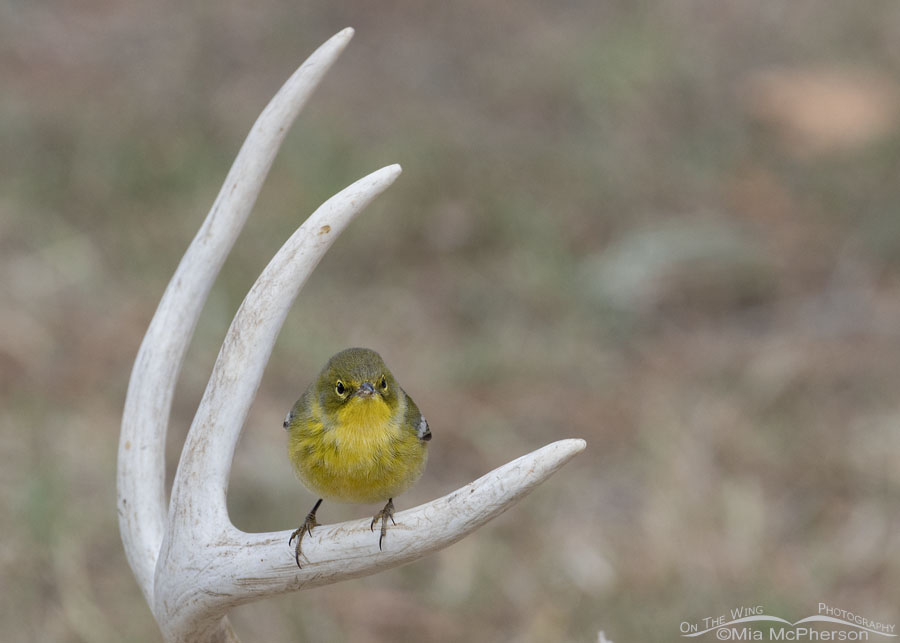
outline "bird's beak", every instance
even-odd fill
[[[375,390],[373,386],[370,382],[367,381],[360,385],[355,394],[360,397],[367,398],[372,396],[375,394]]]

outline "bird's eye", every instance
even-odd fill
[[[382,389],[383,390],[387,390],[387,384],[386,379],[384,375],[382,375],[380,385]]]
[[[335,387],[335,390],[338,395],[341,396],[345,393],[346,389],[342,381],[338,380]]]

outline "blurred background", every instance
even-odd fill
[[[293,478],[281,418],[331,353],[353,344],[377,348],[428,417],[435,435],[426,476],[396,502],[400,510],[445,494],[519,455],[562,437],[586,438],[588,449],[512,510],[446,551],[397,570],[239,608],[231,618],[243,640],[413,641],[594,641],[600,629],[613,641],[675,640],[681,624],[750,604],[792,621],[813,614],[820,600],[890,624],[900,621],[900,180],[900,5],[888,0],[863,3],[696,1],[454,2],[238,2],[200,3],[78,0],[71,2],[0,2],[0,609],[5,641],[158,641],[159,634],[124,558],[115,513],[115,461],[121,408],[134,355],[168,279],[208,210],[247,131],[272,94],[310,52],[345,25],[358,31],[285,142],[253,214],[210,296],[181,376],[168,441],[169,479],[225,330],[248,287],[284,240],[326,197],[373,169],[398,161],[405,172],[340,238],[310,280],[286,323],[236,453],[228,503],[236,525],[252,532],[295,528],[315,499]],[[376,508],[329,504],[319,514],[324,523],[368,517]]]

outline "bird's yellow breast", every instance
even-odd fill
[[[392,429],[400,429],[396,422],[392,422],[392,412],[387,403],[379,396],[368,398],[355,397],[348,400],[337,412],[337,427],[341,433],[363,435],[376,436]]]
[[[403,426],[406,410],[405,399],[393,412],[380,396],[369,398],[351,398],[327,419],[323,415],[323,408],[313,399],[307,419],[299,419],[291,426],[289,452],[291,460],[299,477],[310,490],[322,497],[343,502],[366,503],[382,502],[403,492],[421,475],[426,459],[426,447],[417,437],[415,431]]]

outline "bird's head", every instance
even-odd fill
[[[316,386],[317,399],[326,413],[340,414],[349,420],[353,420],[355,415],[360,414],[365,416],[382,412],[393,412],[398,403],[398,387],[391,373],[378,353],[367,348],[349,348],[334,355],[324,367],[318,378]]]

